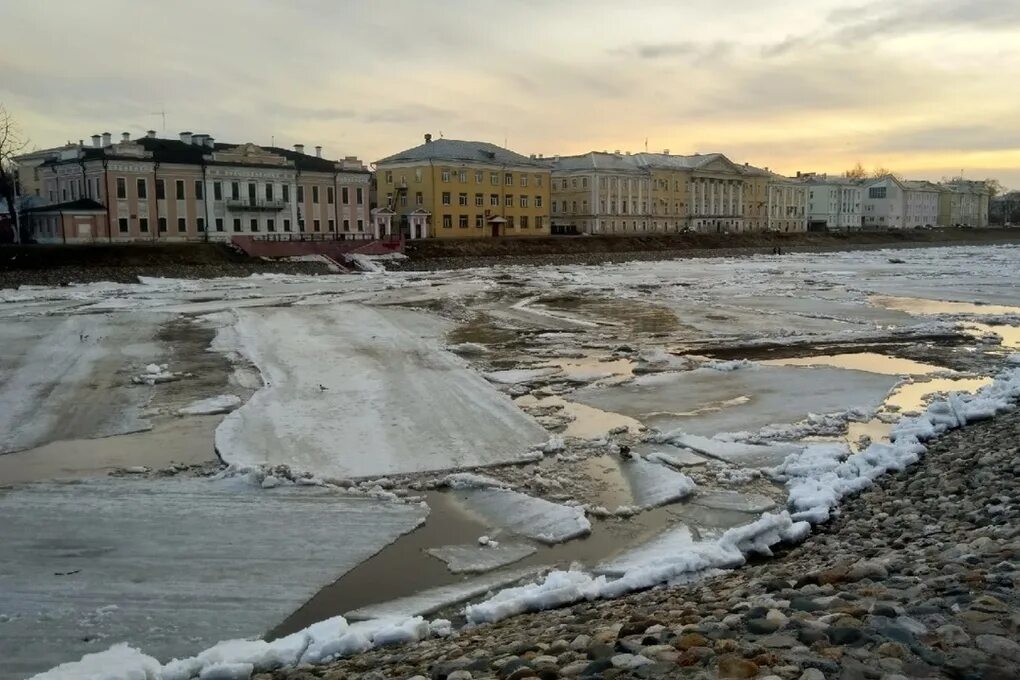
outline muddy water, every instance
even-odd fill
[[[887,375],[922,375],[939,372],[945,372],[951,370],[944,367],[919,362],[907,359],[870,352],[860,352],[767,360],[759,363],[774,365],[799,366],[826,366],[877,373]]]
[[[564,297],[543,299],[534,305],[565,312],[570,312],[594,319],[600,319],[626,327],[628,331],[639,333],[664,333],[679,329],[679,322],[675,314],[667,308],[635,300],[626,300],[602,298],[585,298]]]
[[[626,427],[633,433],[638,433],[643,429],[643,425],[637,420],[626,416],[570,401],[558,396],[545,397],[540,399],[530,395],[526,395],[514,400],[520,406],[558,407],[562,412],[573,417],[562,434],[566,436],[588,439],[596,439],[619,427]]]
[[[549,366],[554,366],[560,369],[566,378],[586,381],[593,376],[599,376],[594,382],[601,384],[612,384],[624,381],[633,377],[634,362],[629,359],[613,359],[606,357],[592,354],[584,358],[570,359],[552,359],[547,362]]]
[[[965,329],[979,336],[990,334],[998,335],[1001,339],[1000,344],[1003,348],[1012,349],[1020,349],[1020,327],[1007,325],[995,325],[972,323],[965,325]]]
[[[12,484],[55,479],[78,478],[106,473],[113,469],[132,466],[165,467],[172,463],[197,464],[216,460],[213,444],[214,431],[223,416],[196,416],[185,418],[165,418],[156,422],[152,430],[136,433],[102,438],[58,441],[36,448],[0,456],[0,484]]]
[[[921,315],[956,314],[989,315],[998,314],[1020,314],[1020,307],[990,304],[986,304],[933,300],[918,298],[876,295],[869,298],[870,303],[890,309]]]
[[[992,382],[991,378],[984,377],[980,378],[947,378],[904,384],[897,388],[886,400],[884,404],[887,407],[896,407],[903,411],[915,411],[923,408],[931,395],[938,393],[955,392],[965,392],[972,393]]]

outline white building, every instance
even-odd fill
[[[937,185],[924,181],[902,181],[890,175],[867,181],[864,186],[864,226],[883,229],[903,229],[937,225],[938,220],[939,192]]]
[[[803,175],[798,172],[798,177],[807,189],[807,220],[809,228],[826,228],[832,230],[841,230],[860,229],[862,225],[862,187],[852,180],[841,177],[831,177],[812,173]]]

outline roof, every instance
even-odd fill
[[[441,139],[431,141],[384,158],[376,162],[376,166],[388,163],[409,163],[425,161],[438,161],[456,163],[480,163],[492,165],[502,165],[523,166],[547,169],[547,164],[487,142]]]
[[[105,212],[106,208],[95,200],[87,198],[77,199],[77,200],[25,209],[23,212],[28,213],[74,212],[90,212],[94,211]]]
[[[733,167],[735,172],[747,174],[756,174],[761,171],[755,168],[749,173],[750,166],[740,166],[729,160],[724,154],[718,153],[683,155],[652,153],[623,154],[593,151],[585,154],[546,159],[552,169],[560,171],[593,170],[608,170],[616,172],[646,172],[650,170],[695,170],[719,160]]]
[[[910,190],[917,191],[924,191],[937,192],[940,190],[938,185],[925,180],[915,181],[906,180],[901,182],[904,187]]]
[[[141,137],[131,141],[145,149],[152,156],[145,159],[163,163],[193,165],[218,165],[264,167],[260,163],[220,162],[206,158],[209,154],[226,151],[245,145],[230,143],[216,143],[211,147],[198,144],[190,144],[179,140],[153,137]],[[304,171],[332,173],[338,171],[336,161],[279,147],[254,145],[264,150],[285,157],[298,170]],[[42,165],[53,165],[65,162],[76,162],[80,160],[123,159],[139,160],[136,155],[117,155],[118,143],[107,147],[81,146],[82,157],[69,160],[50,159]],[[369,173],[368,169],[344,168],[343,172]]]

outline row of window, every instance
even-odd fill
[[[251,218],[248,222],[249,231],[258,232],[263,225],[267,232],[276,232],[277,223],[275,218],[266,218],[263,223],[259,218]],[[139,233],[148,233],[150,227],[148,218],[137,218]],[[188,232],[188,219],[183,217],[177,219],[177,233],[184,233]],[[129,218],[119,218],[118,223],[118,229],[120,233],[125,234],[129,233]],[[160,216],[157,220],[157,228],[159,233],[166,233],[168,229],[168,219]],[[219,232],[225,232],[225,218],[216,218],[214,222],[214,231]],[[232,226],[233,232],[241,232],[243,227],[243,219],[233,217]],[[200,233],[205,232],[205,219],[199,216],[196,220],[196,230]],[[282,231],[287,232],[292,231],[292,223],[290,219],[283,219],[281,223]],[[312,232],[320,232],[322,224],[318,218],[312,221]],[[334,219],[328,219],[327,228],[329,232],[336,232],[336,224]],[[342,222],[343,231],[351,231],[351,220],[345,218]],[[304,219],[298,219],[298,232],[305,232],[307,227]],[[360,232],[364,231],[364,220],[358,219],[356,223],[356,230]]]
[[[137,178],[136,183],[136,196],[139,200],[148,198],[148,183],[146,178]],[[128,195],[126,178],[118,177],[116,181],[117,199],[126,199]],[[254,182],[247,182],[247,199],[253,203],[260,199],[258,185]],[[261,193],[266,201],[276,201],[275,184],[265,183]],[[175,180],[175,199],[186,200],[186,182],[182,180]],[[241,182],[229,182],[230,200],[241,200]],[[166,198],[165,179],[155,179],[155,192],[157,200]],[[194,200],[204,200],[204,184],[202,180],[194,180]],[[214,200],[223,200],[223,183],[215,180],[212,184]],[[281,184],[280,200],[285,203],[290,202],[290,184]],[[320,185],[311,185],[311,199],[313,204],[320,203]],[[335,201],[334,186],[326,186],[326,202],[332,205]],[[349,187],[341,187],[341,204],[350,204]],[[358,186],[355,191],[355,200],[358,205],[364,204],[364,189]],[[297,203],[303,203],[305,199],[304,185],[296,185]]]
[[[531,197],[521,194],[518,198],[520,207],[524,208],[528,208],[531,202]],[[447,206],[452,205],[452,197],[450,192],[443,192],[441,197],[442,205]],[[500,194],[489,194],[489,206],[500,206]],[[512,207],[514,204],[514,194],[504,194],[503,206]],[[484,204],[484,194],[476,193],[474,196],[474,205],[481,208]],[[460,193],[458,196],[458,205],[463,206],[468,206],[468,193]],[[543,204],[542,195],[534,195],[534,207],[541,208]],[[421,193],[416,193],[416,201],[421,201]]]
[[[504,226],[507,228],[513,228],[518,227],[522,229],[529,229],[531,223],[528,216],[517,216],[509,215],[504,217],[506,221]],[[453,216],[445,213],[442,217],[442,227],[449,229],[453,228]],[[469,215],[459,215],[458,220],[458,228],[469,228]],[[485,216],[477,213],[474,217],[474,228],[483,228],[485,221]],[[537,215],[534,219],[534,228],[540,231],[543,227],[544,223],[543,217]]]
[[[504,172],[502,176],[502,183],[507,186],[512,186],[519,181],[521,187],[526,187],[533,180],[536,187],[543,187],[543,176],[539,174],[531,175],[523,173]],[[441,173],[442,182],[449,183],[455,175],[460,183],[467,183],[469,174],[467,170],[460,170],[455,172],[448,168],[442,168]],[[501,172],[489,172],[490,185],[497,186],[501,184]],[[484,184],[485,171],[474,171],[474,179],[476,184]],[[384,179],[386,184],[394,184],[394,171],[385,171]],[[421,183],[423,179],[422,169],[414,169],[414,183]],[[400,184],[407,185],[406,176],[400,175]]]

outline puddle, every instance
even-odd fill
[[[510,343],[519,339],[520,335],[519,331],[499,328],[495,327],[492,320],[487,315],[479,314],[472,320],[450,331],[447,336],[448,342],[452,344],[469,343],[475,343],[483,345],[496,345]]]
[[[640,432],[643,428],[642,424],[634,418],[569,401],[561,397],[555,396],[546,397],[539,399],[532,395],[525,395],[514,400],[519,406],[558,407],[564,413],[574,418],[567,425],[566,429],[560,433],[564,436],[575,437],[583,439],[597,439],[607,434],[611,430],[624,426],[634,433]]]
[[[872,352],[861,352],[777,359],[758,362],[769,365],[802,366],[826,366],[845,369],[857,370],[886,375],[922,375],[939,372],[948,372],[947,368]]]
[[[964,326],[964,329],[978,337],[988,334],[994,334],[1000,336],[1000,345],[1005,348],[1016,349],[1020,349],[1020,327],[1007,325],[993,325],[985,324],[969,323]]]
[[[1020,307],[990,304],[986,304],[933,300],[919,298],[888,296],[879,295],[868,298],[871,303],[882,307],[917,315],[960,314],[986,315],[995,314],[1020,314]]]
[[[667,308],[638,301],[600,298],[584,298],[562,297],[543,299],[533,304],[553,310],[578,313],[590,317],[601,317],[611,323],[624,326],[629,330],[639,333],[657,333],[673,331],[679,328],[679,323],[675,314]]]
[[[592,486],[586,498],[590,504],[613,510],[621,506],[630,506],[633,502],[631,488],[623,476],[618,461],[612,457],[607,455],[602,455],[589,458],[576,464],[580,469],[577,473],[584,474],[591,482]]]
[[[567,379],[582,382],[596,382],[600,384],[613,384],[625,381],[633,377],[634,362],[629,359],[605,359],[594,355],[585,358],[575,359],[550,359],[547,365],[559,368]]]
[[[223,416],[197,416],[185,418],[172,418],[155,423],[153,429],[148,431],[102,438],[58,441],[35,448],[0,456],[0,485],[56,479],[79,478],[104,473],[119,467],[142,466],[153,468],[166,467],[172,463],[197,464],[216,460],[213,444],[215,430]]]
[[[897,388],[886,400],[883,405],[897,407],[902,411],[910,411],[921,410],[925,405],[927,396],[937,393],[952,392],[966,392],[971,393],[991,383],[993,379],[985,377],[986,378],[948,378],[905,384]]]

